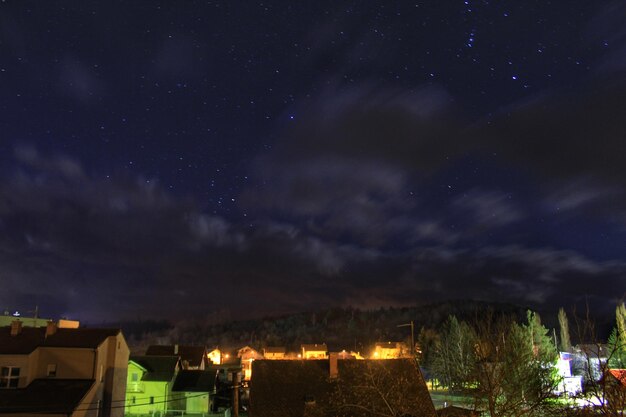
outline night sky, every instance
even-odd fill
[[[0,308],[24,312],[38,307],[42,316],[98,321],[132,318],[195,318],[218,314],[239,318],[342,306],[365,308],[414,305],[453,299],[501,301],[549,310],[583,304],[611,309],[626,293],[626,4],[622,1],[468,0],[395,2],[319,1],[51,1],[1,0],[0,15]]]

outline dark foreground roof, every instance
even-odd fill
[[[110,336],[115,336],[120,333],[120,329],[75,328],[77,329],[61,328],[57,329],[55,334],[46,337],[46,328],[23,327],[20,333],[14,336],[10,335],[11,327],[0,327],[0,354],[29,354],[38,347],[60,347],[83,348],[96,348]]]
[[[74,412],[77,407],[86,409],[88,405],[78,407],[81,401],[87,393],[93,384],[95,380],[73,379],[35,379],[27,387],[18,389],[8,389],[0,390],[0,414],[9,413],[16,414],[27,413],[31,414],[35,413],[48,414],[63,414],[68,415]]]
[[[182,361],[186,361],[191,366],[201,366],[201,363],[205,360],[206,350],[206,346],[196,346],[178,345],[178,347],[175,345],[150,345],[146,352],[146,356],[166,356],[179,355]]]
[[[164,382],[171,381],[175,374],[177,366],[179,360],[178,356],[131,356],[129,359],[147,370],[142,377],[142,381],[162,381]]]
[[[172,391],[177,392],[213,392],[214,389],[217,372],[216,370],[209,371],[195,370],[184,370],[179,372],[173,386]]]
[[[371,417],[389,412],[385,402],[389,402],[397,415],[420,417],[435,417],[435,410],[424,381],[414,360],[410,359],[375,360],[337,360],[338,378],[330,378],[330,360],[258,360],[253,362],[253,367],[250,397],[250,415],[257,417],[289,417],[320,416]]]

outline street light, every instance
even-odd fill
[[[409,323],[398,325],[396,326],[399,327],[405,327],[410,326],[411,330],[411,355],[414,356],[415,356],[415,350],[414,331],[414,323],[412,319]]]

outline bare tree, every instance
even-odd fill
[[[384,417],[417,416],[430,417],[435,417],[435,410],[415,359],[390,359],[384,360],[346,361],[335,382],[331,402],[334,406],[335,415],[343,417],[353,416]]]

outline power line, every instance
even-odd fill
[[[204,392],[199,394],[186,396],[187,395],[181,395],[180,397],[172,398],[165,400],[134,404],[113,405],[109,408],[113,409],[142,406],[156,404],[163,404],[190,398],[195,398],[214,394],[210,392]],[[26,406],[17,407],[15,406],[0,406],[0,412],[5,409],[8,410],[31,409],[35,408],[40,414],[50,410],[57,410],[63,407],[63,405],[48,405]],[[86,408],[76,408],[72,411],[89,411],[98,410],[100,406],[90,406]],[[111,402],[126,402],[127,398],[123,400],[114,400]],[[159,396],[156,398],[165,397],[167,396]],[[225,389],[221,389],[217,391],[222,391]]]

